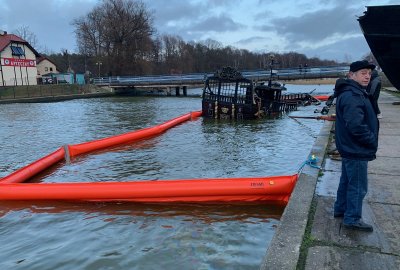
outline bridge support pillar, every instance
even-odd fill
[[[187,96],[187,86],[184,86],[182,87],[183,91],[183,95],[186,96]]]
[[[175,87],[176,95],[176,96],[180,96],[180,87],[178,86]]]

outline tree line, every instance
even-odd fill
[[[103,0],[87,14],[73,21],[79,53],[69,53],[66,49],[59,53],[45,55],[55,63],[60,72],[73,71],[79,73],[89,72],[94,76],[111,76],[165,74],[196,73],[212,72],[225,66],[235,67],[240,70],[263,69],[269,68],[271,55],[274,55],[275,68],[297,67],[306,65],[311,66],[322,66],[337,65],[337,62],[330,60],[322,60],[316,57],[310,58],[303,54],[294,52],[282,53],[270,52],[258,53],[229,46],[223,46],[220,42],[210,39],[199,42],[187,42],[177,35],[159,35],[153,25],[153,15],[142,2],[135,0]]]

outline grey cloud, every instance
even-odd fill
[[[75,36],[73,32],[73,29],[70,24],[73,19],[83,15],[93,8],[93,2],[89,1],[73,0],[66,1],[61,4],[56,1],[48,0],[37,0],[33,1],[15,0],[3,0],[2,7],[3,10],[10,10],[9,12],[3,13],[3,16],[8,16],[6,21],[8,22],[6,30],[11,33],[22,26],[29,26],[29,28],[37,37],[40,48],[43,47],[52,48],[57,52],[62,48],[67,48],[71,50],[75,45]]]
[[[230,6],[234,6],[238,3],[242,1],[243,0],[208,0],[203,2],[207,2],[207,6],[214,7],[222,7],[229,8]]]
[[[264,41],[269,39],[269,38],[258,36],[254,36],[249,38],[239,40],[239,41],[236,42],[238,43],[247,43],[251,42]]]
[[[269,38],[258,36],[254,36],[249,38],[243,39],[242,39],[236,42],[236,44],[241,45],[245,45],[249,43],[262,41],[266,41],[270,39]]]
[[[260,27],[261,30],[266,31],[275,30],[278,34],[287,38],[289,42],[304,41],[313,42],[322,40],[334,34],[351,34],[360,32],[356,16],[360,11],[356,9],[335,7],[337,8],[320,10],[310,13],[306,13],[299,17],[290,17],[275,19],[272,20],[270,25],[265,25]]]
[[[257,2],[261,5],[274,3],[278,3],[282,1],[283,0],[260,0]]]
[[[279,0],[257,0],[256,5],[256,10],[239,10],[241,16],[249,17],[249,24],[254,18],[258,25],[256,29],[266,32],[265,37],[259,33],[252,37],[247,36],[249,32],[245,32],[237,39],[244,38],[234,43],[243,47],[253,47],[263,49],[269,42],[264,38],[274,39],[278,33],[282,50],[308,50],[310,56],[314,51],[322,54],[324,50],[329,53],[334,50],[336,45],[328,45],[318,42],[331,37],[337,38],[342,50],[346,48],[346,34],[361,33],[356,16],[361,16],[365,10],[365,6],[377,2],[372,0],[351,3],[347,0],[299,0],[295,3]],[[0,0],[0,28],[9,32],[13,31],[23,25],[29,26],[30,30],[35,33],[41,47],[46,47],[58,53],[62,47],[72,51],[75,47],[75,37],[71,23],[75,19],[88,13],[93,7],[101,2],[100,0],[71,0],[67,1],[41,0],[30,1],[22,0]],[[165,33],[181,36],[185,40],[197,40],[215,35],[215,33],[233,33],[238,30],[246,30],[250,27],[238,22],[238,15],[232,15],[244,0],[162,0],[142,0],[154,17],[154,26],[160,34]],[[288,4],[293,4],[297,14],[310,10],[312,11],[294,16],[279,18],[283,13],[279,8]],[[307,44],[318,44],[322,46],[316,49],[306,48]],[[394,4],[399,0],[379,0],[380,3],[385,2]],[[324,9],[318,11],[314,9],[321,7],[321,2]],[[339,4],[344,8],[338,8]],[[334,42],[331,38],[330,43]]]
[[[235,22],[229,15],[225,13],[217,15],[213,14],[212,7],[217,7],[233,5],[234,1],[221,0],[219,1],[205,1],[193,3],[189,1],[170,0],[167,5],[161,6],[149,0],[148,0],[146,5],[154,11],[156,27],[160,32],[175,32],[180,29],[179,35],[184,36],[190,36],[189,32],[195,32],[200,33],[210,31],[220,32],[233,31],[243,28],[244,26]]]
[[[367,43],[362,35],[354,37],[339,41],[333,44],[328,45],[317,48],[304,48],[301,52],[311,57],[315,56],[320,58],[332,60],[336,60],[340,62],[348,60],[351,61],[355,61],[361,59],[370,52],[370,50]]]
[[[145,3],[148,8],[152,11],[155,17],[155,21],[161,26],[164,25],[170,21],[179,21],[183,19],[187,19],[196,18],[203,14],[206,7],[204,3],[192,3],[188,1],[174,0],[170,0],[161,6],[160,3],[156,1],[147,0]]]
[[[209,31],[222,32],[233,31],[238,30],[245,27],[244,25],[237,23],[228,16],[226,15],[219,15],[221,16],[210,17],[203,20],[195,24],[189,28],[187,28],[187,30],[205,32]]]

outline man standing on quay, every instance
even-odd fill
[[[338,79],[335,86],[336,106],[336,113],[335,136],[336,146],[342,158],[342,171],[335,204],[334,205],[334,217],[343,217],[343,225],[345,228],[372,232],[374,228],[370,225],[362,222],[362,206],[363,200],[368,190],[368,161],[375,160],[378,143],[378,137],[379,125],[376,113],[366,91],[368,85],[371,77],[371,72],[375,69],[375,65],[369,63],[364,60],[353,62],[350,66],[350,71],[347,79]]]

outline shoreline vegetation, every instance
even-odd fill
[[[46,85],[24,86],[20,86],[4,87],[0,93],[0,103],[9,103],[18,100],[38,99],[48,97],[59,97],[63,96],[67,99],[68,96],[72,96],[69,98],[81,98],[84,96],[101,96],[115,94],[111,88],[107,87],[99,87],[95,85],[89,84],[87,85]],[[286,80],[277,80],[281,83],[291,85],[334,85],[338,78],[321,78],[317,79],[308,79]],[[396,92],[400,92],[393,87],[383,74],[382,79],[382,88]],[[202,88],[202,84],[195,87],[198,88]],[[190,86],[187,88],[194,88]]]
[[[320,85],[335,84],[338,78],[319,78],[317,79],[308,79],[288,80],[277,80],[283,83],[288,84],[307,85],[311,85],[315,84],[316,85]],[[380,73],[382,83],[382,87],[389,88],[393,88],[393,86],[387,78],[384,73]]]

